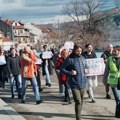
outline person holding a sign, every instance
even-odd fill
[[[69,77],[68,82],[72,91],[74,102],[75,100],[75,106],[76,120],[81,120],[81,113],[82,109],[83,99],[85,92],[87,78],[85,72],[85,68],[86,70],[87,66],[85,58],[81,55],[82,51],[82,47],[81,47],[77,45],[75,45],[73,51],[70,55],[63,63],[61,66],[60,71],[65,74]]]
[[[35,74],[37,81],[38,86],[39,88],[39,92],[42,92],[43,90],[43,88],[41,86],[41,74],[40,65],[42,64],[42,60],[37,56],[37,52],[36,49],[32,48],[32,50],[37,59],[35,65],[36,71],[37,69],[37,74]]]
[[[42,70],[43,76],[46,75],[46,86],[52,87],[51,86],[51,84],[50,75],[53,74],[52,60],[52,57],[53,55],[51,51],[48,51],[47,46],[48,45],[44,45],[43,47],[44,51],[40,54],[40,58],[41,58],[43,62],[42,63]]]
[[[107,83],[111,86],[113,92],[114,98],[115,96],[116,105],[115,116],[116,118],[120,118],[120,46],[115,46],[113,49],[113,57],[111,56],[109,57],[107,62],[105,72],[104,79],[106,82]]]
[[[5,88],[5,80],[6,80],[8,76],[7,77],[8,73],[7,75],[8,71],[7,73],[7,67],[6,63],[7,57],[5,54],[5,52],[2,46],[0,48],[0,85],[4,90]]]
[[[87,86],[91,100],[92,103],[95,103],[95,100],[93,92],[93,87],[97,87],[98,83],[97,80],[97,76],[88,76],[87,79],[88,77]],[[89,43],[86,47],[86,51],[82,53],[84,54],[81,54],[87,59],[96,58],[97,58],[97,57],[94,51],[93,50],[93,46],[90,44]]]

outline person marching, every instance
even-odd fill
[[[8,75],[7,62],[7,55],[6,57],[5,52],[3,46],[0,46],[0,88],[1,86],[4,91],[5,87],[5,81],[8,80]]]
[[[22,52],[21,60],[21,64],[22,78],[22,103],[25,103],[26,97],[26,81],[29,80],[30,80],[31,84],[33,88],[34,93],[36,102],[36,104],[41,104],[39,103],[45,102],[40,98],[39,91],[36,78],[35,75],[36,73],[37,75],[36,66],[35,68],[36,57],[30,47],[31,46],[27,46],[23,49],[25,50]]]
[[[107,62],[105,71],[104,76],[104,81],[106,81],[106,83],[110,85],[112,89],[113,93],[116,103],[115,117],[118,118],[120,118],[120,46],[116,46],[114,47],[113,48],[113,56],[111,56],[109,57]]]
[[[93,87],[97,87],[98,83],[97,80],[97,76],[89,76],[86,78],[88,78],[87,82],[87,86],[91,100],[91,103],[95,103],[96,101],[94,97],[93,91]],[[88,49],[84,52],[83,53],[82,55],[87,59],[97,58],[97,57],[94,51],[93,50],[93,46],[90,44],[89,44],[85,47]]]
[[[67,49],[63,49],[61,52],[60,56],[62,57],[58,57],[56,64],[56,70],[58,70],[59,71],[59,79],[60,83],[64,85],[65,89],[64,103],[65,102],[69,102],[67,103],[71,104],[71,100],[69,87],[68,80],[68,76],[65,74],[60,72],[59,69],[60,71],[60,68],[63,63],[68,56],[69,55],[69,51]]]
[[[16,54],[17,52],[15,48],[11,48],[10,51],[10,55],[7,60],[8,74],[9,72],[10,82],[11,94],[11,98],[14,98],[14,80],[18,82],[16,82],[17,84],[16,86],[18,94],[18,99],[21,99],[22,88],[22,84],[21,71],[20,57]]]
[[[74,45],[74,47],[73,51],[70,55],[63,63],[61,66],[60,71],[65,74],[69,77],[68,82],[72,91],[74,102],[75,100],[75,108],[76,120],[81,120],[81,113],[82,109],[83,99],[85,92],[87,78],[85,72],[86,67],[87,69],[87,64],[85,58],[81,55],[82,51],[82,47],[77,45]]]
[[[44,45],[43,48],[44,49],[42,53],[41,52],[40,57],[42,60],[42,72],[43,76],[46,75],[46,84],[44,85],[51,87],[51,82],[50,75],[54,74],[53,73],[52,59],[52,55],[53,55],[51,51],[48,51],[47,45]],[[51,58],[43,58],[43,53],[46,52],[51,52]]]
[[[107,50],[101,55],[101,58],[103,58],[105,63],[106,64],[109,57],[112,56],[113,46],[114,45],[110,44],[107,46]],[[105,86],[106,92],[106,99],[111,99],[111,97],[109,93],[110,89],[108,88],[110,88],[109,84],[104,83],[104,80],[103,82]]]

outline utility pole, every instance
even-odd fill
[[[60,34],[60,23],[58,18],[58,40],[60,45],[61,45]]]
[[[13,25],[11,25],[12,29],[12,38],[11,36],[12,40],[13,46],[15,49],[14,37],[14,30]]]

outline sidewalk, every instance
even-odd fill
[[[0,120],[27,120],[24,118],[19,114],[12,108],[1,99],[0,100]]]

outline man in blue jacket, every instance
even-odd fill
[[[83,97],[85,92],[86,82],[87,78],[85,74],[85,71],[87,70],[85,70],[87,67],[85,58],[81,55],[82,51],[82,48],[79,46],[75,45],[72,53],[71,54],[65,61],[62,65],[60,69],[61,71],[62,72],[69,76],[69,80],[68,80],[71,90],[72,90],[73,98],[75,102],[75,106],[76,120],[81,120],[81,113],[83,101]]]

